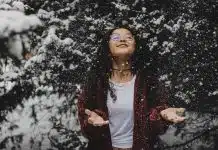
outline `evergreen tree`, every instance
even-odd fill
[[[0,9],[6,10],[15,9],[25,13],[27,15],[35,14],[43,22],[43,26],[28,33],[29,42],[31,51],[36,55],[29,60],[21,62],[12,72],[20,72],[13,78],[6,78],[4,72],[1,72],[1,83],[8,81],[15,81],[11,89],[6,85],[1,86],[2,92],[0,99],[2,103],[0,107],[1,127],[0,132],[1,136],[0,143],[0,148],[23,148],[25,144],[29,144],[30,148],[43,149],[76,149],[74,148],[84,149],[86,140],[82,137],[77,119],[77,113],[76,106],[77,98],[75,95],[92,63],[101,44],[101,40],[107,30],[122,24],[127,24],[131,27],[135,28],[141,39],[142,48],[146,51],[148,51],[149,59],[143,58],[147,65],[157,70],[160,78],[170,90],[170,105],[174,107],[184,107],[187,109],[186,116],[190,118],[183,124],[176,125],[172,125],[165,134],[160,136],[159,144],[165,149],[217,149],[218,125],[217,74],[217,25],[218,21],[217,14],[217,2],[213,0],[206,1],[200,0],[160,0],[156,1],[152,0],[137,0],[133,1],[117,0],[103,0],[99,1],[91,0],[48,0],[44,1],[40,0],[22,0],[18,1],[12,0],[2,0],[0,3]],[[7,56],[12,62],[11,67],[15,62],[11,57]],[[5,41],[1,38],[0,43],[4,45]],[[20,121],[25,122],[26,129]],[[170,138],[176,140],[165,140]],[[4,63],[6,59],[2,59]]]

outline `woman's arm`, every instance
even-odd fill
[[[85,112],[85,111],[87,108],[85,108],[87,100],[88,102],[87,95],[87,89],[85,88],[81,88],[83,89],[79,92],[78,97],[77,107],[78,109],[78,116],[80,124],[81,130],[84,136],[89,139],[96,139],[100,138],[101,135],[103,131],[102,132],[102,127],[98,126],[94,126],[88,122],[88,116]],[[104,118],[105,114],[105,113],[97,109],[96,109],[92,111],[94,111],[94,112],[103,118]]]
[[[161,134],[165,132],[168,127],[170,123],[169,121],[164,120],[160,113],[161,111],[166,109],[169,108],[168,101],[169,93],[165,86],[160,84],[161,83],[156,83],[155,87],[156,86],[157,86],[155,91],[154,94],[155,99],[154,100],[152,106],[149,110],[149,116],[150,126],[152,133],[156,135],[157,134]]]
[[[168,102],[169,96],[169,92],[165,86],[156,80],[157,81],[156,86],[157,84],[157,88],[154,93],[156,95],[153,97],[156,97],[154,102],[149,112],[150,113],[149,117],[150,123],[152,130],[153,133],[157,134],[161,134],[165,132],[169,125],[173,123],[177,123],[181,122],[185,120],[185,117],[180,116],[176,113],[179,113],[177,112],[184,113],[185,109],[183,108],[173,108],[169,106]]]

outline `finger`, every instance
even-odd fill
[[[185,112],[185,108],[178,108],[177,107],[176,112],[181,112],[181,113]]]
[[[89,117],[91,114],[93,112],[88,109],[85,109],[85,115],[86,113]]]
[[[172,121],[175,123],[183,122],[185,119],[184,117],[179,117],[177,118],[176,118]]]
[[[178,117],[174,115],[166,115],[165,118],[167,120],[174,123],[177,121]]]
[[[99,126],[100,125],[94,124],[91,125],[95,126]]]
[[[99,126],[99,127],[103,125],[101,124],[93,124],[93,126]]]
[[[100,123],[94,123],[95,126],[102,126],[110,123],[108,122],[110,121],[104,121]]]
[[[89,124],[93,124],[93,119],[92,118],[88,118],[88,122]]]
[[[93,120],[92,123],[93,126],[102,126],[102,123],[99,123]]]
[[[181,116],[177,114],[176,113],[175,118],[182,120],[186,119],[185,118],[184,116]]]
[[[109,124],[109,120],[107,120],[103,122],[103,125]]]
[[[95,126],[103,126],[104,125],[102,121],[102,123],[96,123],[94,121],[92,125]]]
[[[184,117],[179,117],[178,120],[183,121],[187,118]]]

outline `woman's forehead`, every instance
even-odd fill
[[[122,28],[117,28],[119,29],[115,29],[112,33],[113,34],[132,34],[128,29]]]

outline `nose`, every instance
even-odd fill
[[[123,39],[120,39],[120,42],[125,42],[127,40]]]

